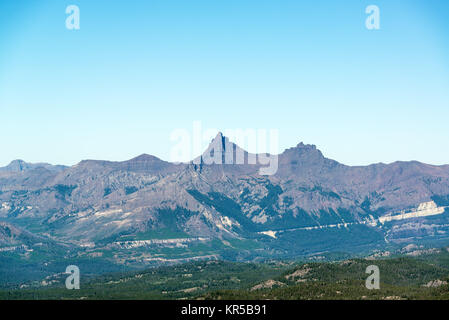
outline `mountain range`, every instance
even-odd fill
[[[397,250],[413,243],[434,245],[449,239],[449,165],[435,166],[414,161],[364,166],[348,166],[327,158],[313,145],[299,144],[278,155],[278,168],[275,174],[268,176],[260,174],[261,164],[230,164],[224,163],[206,164],[204,159],[211,156],[225,159],[229,150],[241,150],[247,159],[252,156],[219,133],[202,156],[189,163],[174,164],[146,154],[121,162],[86,160],[70,167],[45,164],[30,164],[18,159],[0,170],[0,253],[3,257],[0,269],[7,270],[36,264],[44,272],[48,266],[66,262],[79,263],[103,263],[104,269],[129,268],[194,260],[219,258],[244,261],[252,261],[281,258],[325,257],[334,254],[361,254],[376,251]]]

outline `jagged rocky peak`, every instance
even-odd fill
[[[304,171],[317,170],[317,174],[323,168],[327,168],[334,167],[340,164],[336,161],[326,158],[318,148],[314,145],[305,144],[302,142],[295,147],[290,148],[285,150],[279,157],[279,166],[278,175],[283,175],[298,174],[299,169]]]
[[[284,151],[284,155],[288,155],[296,157],[299,156],[301,157],[308,156],[323,158],[324,158],[323,154],[322,153],[315,145],[305,144],[301,142],[294,147],[287,149]]]
[[[207,148],[202,155],[196,158],[192,162],[195,164],[244,164],[247,157],[248,153],[233,142],[221,132],[220,131],[210,143]],[[236,160],[240,159],[240,161]]]
[[[227,144],[231,143],[228,137],[224,136],[222,132],[218,132],[216,136],[212,140],[210,144],[209,143],[209,147],[214,146],[212,147],[216,147],[222,150],[226,150],[226,144]]]
[[[308,149],[313,150],[317,149],[315,145],[305,144],[302,142],[300,142],[300,144],[299,142],[295,148],[300,149]]]

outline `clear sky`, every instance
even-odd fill
[[[326,156],[346,164],[358,165],[399,160],[416,160],[436,164],[449,163],[449,0],[316,0],[312,1],[286,0],[153,0],[143,1],[60,0],[50,1],[0,0],[0,167],[18,158],[28,161],[72,165],[83,159],[125,160],[146,152],[167,160],[173,145],[169,134],[180,127],[191,131],[193,121],[201,121],[203,127],[223,130],[236,128],[279,129],[280,151],[302,141],[316,145]],[[65,8],[72,3],[80,7],[80,30],[67,30]],[[372,3],[380,8],[380,30],[367,30],[365,8]]]

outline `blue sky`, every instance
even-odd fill
[[[231,0],[67,1],[12,1],[0,0],[0,166],[18,158],[33,162],[46,162],[72,165],[83,159],[125,160],[146,152],[168,160],[172,144],[169,133],[178,128],[192,130],[192,121],[201,121],[203,127],[223,130],[236,128],[279,129],[280,151],[301,142],[316,144],[326,156],[346,164],[355,165],[402,160],[416,160],[436,164],[449,163],[449,4],[446,0],[418,0],[274,1]],[[381,30],[367,30],[365,8],[372,3],[380,8]],[[80,30],[67,30],[65,8],[72,3],[80,7]]]

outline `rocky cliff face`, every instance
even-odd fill
[[[390,164],[378,164],[362,167],[350,167],[326,158],[315,146],[300,144],[278,155],[278,171],[272,176],[259,175],[261,165],[247,160],[257,155],[251,155],[219,134],[202,156],[187,164],[173,164],[149,155],[142,155],[129,161],[117,162],[87,160],[71,167],[37,165],[15,162],[0,171],[0,219],[32,231],[38,236],[82,248],[102,248],[116,242],[173,238],[192,239],[200,237],[227,244],[234,240],[247,240],[273,254],[290,253],[294,255],[326,250],[360,250],[370,245],[377,246],[414,237],[445,237],[448,232],[444,212],[436,223],[423,220],[392,221],[383,225],[370,223],[386,214],[415,207],[424,202],[435,200],[440,207],[449,206],[449,166],[435,166],[414,162],[398,162]],[[236,162],[236,154],[243,154],[243,163]],[[206,158],[222,159],[211,164]],[[0,232],[0,243],[5,236]],[[327,226],[342,226],[333,229]]]

